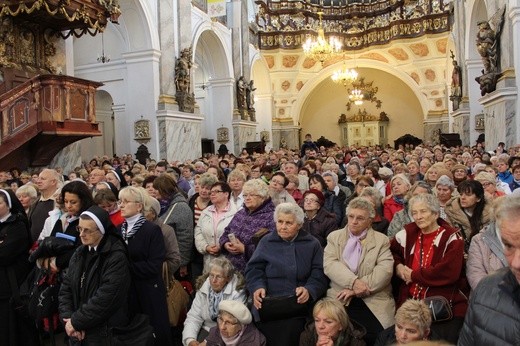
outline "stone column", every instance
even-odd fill
[[[515,119],[515,110],[517,106],[517,89],[513,87],[501,88],[491,93],[487,94],[479,100],[484,108],[485,122],[485,137],[486,148],[496,148],[499,142],[505,142],[507,148],[517,145],[519,142],[519,135],[517,129],[517,122]]]
[[[63,174],[67,175],[69,172],[73,171],[75,167],[80,167],[82,162],[81,152],[80,147],[80,141],[71,144],[62,149],[53,159],[49,165],[50,169],[51,168],[61,167],[63,170]],[[103,155],[105,153],[96,153],[99,155]],[[90,158],[86,158],[84,159],[90,160]]]
[[[257,134],[256,128],[256,124],[248,121],[234,120],[232,125],[233,127],[233,150],[236,155],[240,154],[241,150],[246,147],[246,142],[256,141],[260,141],[260,137]],[[228,145],[228,149],[232,150],[231,149]]]
[[[468,93],[467,95],[470,101],[469,106],[468,132],[469,134],[469,145],[474,145],[480,133],[475,130],[475,116],[483,112],[483,107],[479,100],[481,97],[480,89],[480,85],[475,81],[475,78],[481,75],[481,71],[483,67],[481,59],[474,59],[472,60],[468,60],[466,61],[468,80]]]
[[[183,161],[200,157],[202,153],[201,140],[201,129],[202,117],[198,114],[192,114],[159,110],[157,113],[158,139],[159,145],[159,155],[161,159],[166,158],[169,162],[176,161]]]
[[[228,133],[232,134],[232,120],[234,92],[234,78],[221,78],[219,79],[213,78],[208,82],[207,95],[207,99],[213,101],[206,110],[204,115],[206,128],[206,137],[216,139],[217,137],[216,128],[225,127],[228,129]],[[224,143],[232,153],[233,152],[234,144],[234,137],[230,135],[229,142]]]
[[[159,38],[162,56],[159,66],[159,75],[160,91],[158,103],[158,109],[170,109],[176,104],[174,96],[175,94],[174,78],[175,58],[178,54],[177,43],[175,32],[175,26],[176,18],[174,18],[174,3],[170,0],[160,0],[157,2],[158,12],[158,22]]]
[[[516,88],[518,90],[520,90],[520,50],[519,44],[520,40],[520,0],[509,0],[509,18],[511,22],[511,26],[510,31],[512,34],[512,39],[509,46],[513,53],[513,63]],[[520,121],[516,121],[514,128],[516,135],[516,141],[514,144],[520,143],[520,141],[518,138],[520,135]],[[520,103],[517,98],[515,109],[515,114],[520,117]]]

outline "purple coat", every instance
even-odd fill
[[[246,265],[253,253],[256,247],[252,240],[253,235],[261,228],[266,228],[271,232],[275,231],[276,227],[274,219],[274,213],[275,207],[269,198],[254,211],[250,212],[245,206],[237,212],[226,228],[219,240],[222,252],[232,263],[237,271],[244,273]],[[224,244],[230,241],[228,235],[231,233],[235,234],[235,237],[241,241],[245,246],[245,253],[236,255],[232,255],[224,248]]]

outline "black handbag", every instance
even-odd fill
[[[428,306],[431,312],[433,322],[439,322],[451,320],[453,318],[452,305],[448,299],[443,296],[430,296],[423,299],[424,303]]]
[[[258,311],[261,321],[266,322],[307,316],[309,310],[309,306],[308,302],[303,304],[298,304],[296,295],[290,295],[288,296],[279,296],[275,297],[271,296],[267,296],[262,299],[262,307]]]
[[[40,269],[31,291],[28,303],[28,314],[36,320],[39,320],[51,317],[58,312],[58,297],[60,286],[60,284],[57,279],[57,274],[49,274],[46,270]]]
[[[136,314],[127,326],[121,327],[112,327],[110,331],[111,346],[153,346],[155,342],[154,330],[149,321],[149,316],[142,314]]]

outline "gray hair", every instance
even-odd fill
[[[506,219],[515,219],[519,218],[520,214],[520,195],[516,194],[510,194],[501,198],[499,203],[495,204],[494,216],[497,224]]]
[[[372,187],[369,186],[364,188],[359,196],[360,197],[370,197],[374,199],[375,205],[376,208],[380,208],[382,203],[382,195],[378,188]]]
[[[407,185],[409,189],[411,188],[411,184],[408,178],[405,174],[401,173],[392,177],[391,181],[391,185],[396,179],[401,179],[405,185]]]
[[[429,194],[420,194],[413,196],[409,201],[409,210],[411,210],[415,204],[420,203],[424,203],[428,208],[431,212],[438,214],[440,213],[440,205],[438,200],[436,196]]]
[[[360,197],[356,197],[350,201],[346,209],[346,213],[348,214],[351,210],[355,209],[359,209],[368,211],[369,215],[369,217],[373,219],[376,215],[375,210],[373,204],[364,198]]]
[[[446,175],[443,175],[439,177],[435,185],[436,188],[439,185],[449,187],[451,191],[455,190],[456,187],[452,179],[450,178]]]
[[[201,175],[198,182],[201,187],[210,187],[215,183],[218,181],[217,177],[209,173],[205,173]]]
[[[243,193],[246,194],[252,193],[260,195],[262,198],[266,199],[269,195],[269,190],[268,186],[263,180],[259,179],[252,179],[244,183],[243,189]]]
[[[36,189],[33,185],[29,184],[27,184],[20,186],[16,191],[16,196],[19,197],[22,195],[26,195],[30,198],[32,202],[36,201],[38,194]]]
[[[295,218],[296,223],[300,226],[303,225],[304,221],[304,213],[302,209],[296,204],[292,203],[280,203],[276,208],[274,214],[274,218],[275,222],[278,220],[279,214],[286,214],[293,215]]]
[[[209,265],[208,272],[210,272],[212,268],[220,268],[223,272],[225,276],[228,280],[232,279],[235,273],[235,268],[233,265],[227,258],[223,257],[217,257],[212,260]]]
[[[332,177],[333,180],[335,185],[339,184],[338,183],[338,175],[335,173],[331,171],[327,171],[322,174],[323,179],[324,178],[328,176],[331,177]]]

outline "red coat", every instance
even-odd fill
[[[464,287],[465,277],[463,269],[464,255],[464,241],[457,232],[459,231],[452,227],[442,219],[438,219],[438,223],[444,228],[434,240],[434,251],[430,266],[413,271],[411,276],[413,281],[410,285],[417,283],[426,288],[426,296],[442,295],[449,301],[453,301],[453,313],[455,317],[464,317],[468,306],[468,302],[466,296],[459,290]],[[414,255],[412,250],[421,231],[414,222],[406,225],[404,230],[398,232],[391,242],[391,249],[394,259],[394,268],[401,264],[411,268]],[[406,299],[410,298],[409,293],[410,286],[401,280],[398,280],[400,284],[397,300],[397,305],[400,306]]]
[[[384,201],[383,208],[384,217],[390,222],[392,221],[394,215],[399,211],[404,209],[404,205],[397,203],[392,196],[390,196]]]

